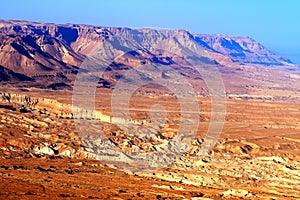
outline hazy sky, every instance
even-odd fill
[[[107,0],[103,1],[99,0],[82,1],[76,0],[35,0],[3,0],[1,3],[1,9],[0,18],[5,19],[13,19],[60,23],[77,23],[108,26],[133,27],[156,27],[172,29],[184,29],[198,33],[222,33],[232,35],[239,35],[248,36],[263,44],[274,52],[288,57],[293,61],[300,64],[300,1],[296,0],[207,0],[151,0],[146,1],[140,0]]]

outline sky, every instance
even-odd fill
[[[295,63],[300,64],[300,0],[102,0],[21,0],[3,0],[1,3],[0,19],[10,19],[42,22],[63,23],[74,23],[104,26],[112,26],[138,28],[145,27],[175,29],[185,29],[192,32],[198,33],[238,35],[251,37],[262,44],[275,53],[289,58]]]

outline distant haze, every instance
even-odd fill
[[[281,47],[280,49],[280,47],[276,49],[277,48],[274,48],[270,47],[271,51],[272,51],[277,54],[288,58],[294,63],[298,65],[299,67],[300,65],[300,48],[299,46],[297,47]]]

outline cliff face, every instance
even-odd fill
[[[284,65],[291,64],[291,61],[287,59],[277,55],[271,52],[261,44],[248,37],[232,37],[225,35],[207,35],[204,34],[200,35],[195,36],[206,45],[212,49],[222,54],[230,57],[233,61],[238,62],[254,64],[271,65]]]
[[[22,74],[28,77],[26,80],[36,81],[45,80],[50,84],[62,82],[72,84],[72,83],[80,65],[83,61],[91,52],[95,46],[102,49],[106,54],[114,54],[121,51],[125,52],[132,47],[138,47],[143,49],[138,52],[131,52],[134,59],[130,58],[119,58],[118,65],[112,65],[112,71],[110,77],[116,77],[120,75],[120,70],[128,69],[131,67],[137,67],[141,62],[152,63],[159,63],[163,65],[171,64],[175,65],[180,63],[180,59],[173,57],[166,52],[160,52],[152,48],[158,43],[162,44],[161,48],[165,50],[172,50],[180,55],[182,51],[193,53],[200,50],[205,52],[200,58],[219,65],[230,66],[242,63],[247,64],[252,64],[286,66],[293,65],[290,61],[272,53],[263,46],[252,39],[247,37],[232,37],[225,35],[215,35],[195,34],[182,30],[172,30],[137,29],[102,27],[68,24],[62,25],[16,21],[0,21],[0,65],[4,67],[11,74],[10,79],[14,79],[14,73]],[[114,40],[121,45],[109,46],[104,46],[103,41],[113,38],[119,33],[122,33],[122,37]],[[189,72],[181,69],[186,76],[190,76]],[[132,43],[121,42],[124,38]]]

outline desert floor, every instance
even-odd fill
[[[78,134],[69,109],[72,102],[71,93],[67,92],[30,90],[22,91],[15,89],[9,89],[10,94],[24,95],[41,99],[35,106],[29,105],[22,109],[22,102],[9,102],[4,100],[0,101],[0,180],[0,199],[7,199],[83,199],[87,198],[102,199],[199,199],[203,198],[214,199],[228,198],[233,199],[300,199],[300,103],[254,100],[226,99],[226,112],[223,130],[216,144],[209,154],[203,157],[197,155],[209,126],[210,114],[210,98],[198,98],[201,121],[191,147],[185,154],[169,166],[149,171],[122,171],[113,166],[94,159],[93,155],[86,151],[85,146]],[[136,94],[130,100],[130,114],[133,119],[142,120],[149,118],[148,112],[152,105],[159,104],[165,107],[167,120],[159,135],[144,141],[149,151],[159,151],[154,147],[174,138],[180,119],[179,102],[173,96],[143,96]],[[110,94],[108,90],[98,90],[96,97],[96,109],[106,115],[112,115]],[[117,133],[115,138],[107,136],[125,150],[130,150],[134,147],[145,150],[141,141],[136,142],[118,138]],[[118,126],[100,120],[99,124],[104,132],[108,135],[113,131],[119,133]]]

